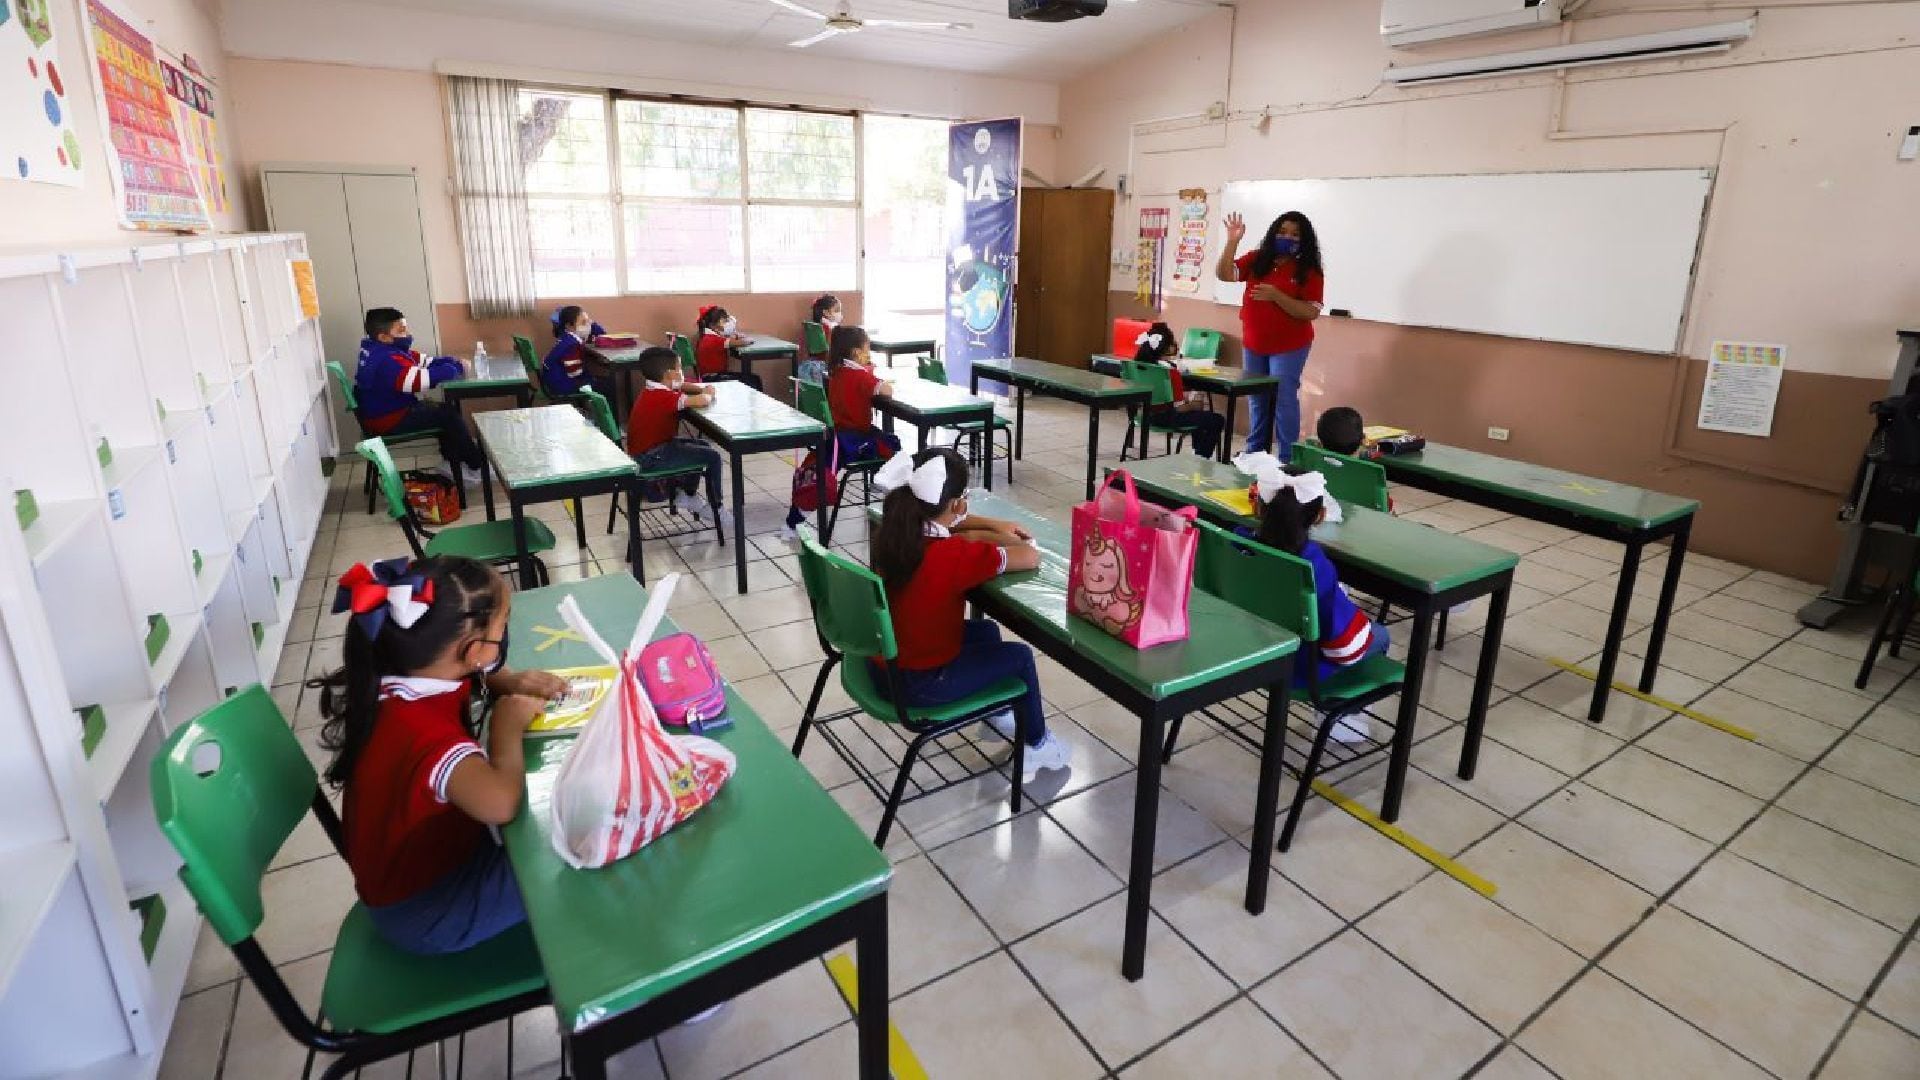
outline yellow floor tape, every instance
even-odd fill
[[[888,1038],[890,1071],[894,1080],[929,1080],[927,1074],[896,1025],[889,1022]],[[857,1012],[859,1008],[859,984],[856,965],[852,957],[843,953],[828,957],[825,964],[846,1001]]]
[[[1357,819],[1398,843],[1437,868],[1483,896],[1490,898],[1498,892],[1496,885],[1391,823],[1385,821],[1324,781],[1315,780],[1312,785],[1314,791]]]
[[[1629,684],[1616,681],[1612,683],[1612,689],[1625,693],[1635,698],[1674,712],[1693,720],[1747,741],[1759,741],[1752,731],[1698,712],[1678,703],[1641,691]],[[1549,658],[1548,662],[1561,669],[1592,681],[1597,680],[1597,673],[1582,667],[1557,658]]]

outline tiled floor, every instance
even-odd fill
[[[1074,774],[1030,786],[1038,804],[1011,820],[995,773],[907,807],[893,836],[893,1020],[931,1077],[1532,1077],[1920,1077],[1920,689],[1911,658],[1883,660],[1867,692],[1851,688],[1865,633],[1803,630],[1790,614],[1814,588],[1695,554],[1688,561],[1658,694],[1757,733],[1754,742],[1618,694],[1603,726],[1582,722],[1588,684],[1545,663],[1550,657],[1590,664],[1598,652],[1620,549],[1599,541],[1410,490],[1396,493],[1403,515],[1523,552],[1478,777],[1453,776],[1484,608],[1454,620],[1456,637],[1433,660],[1401,827],[1496,885],[1488,900],[1328,803],[1314,800],[1292,850],[1278,858],[1268,912],[1256,920],[1240,908],[1256,762],[1233,742],[1194,722],[1165,777],[1147,980],[1131,985],[1118,976],[1124,859],[1132,801],[1133,721],[1080,681],[1042,660],[1051,723],[1078,747]],[[793,731],[818,657],[791,551],[776,538],[791,465],[769,457],[749,465],[752,595],[733,595],[733,554],[704,539],[648,546],[648,575],[687,570],[673,615],[707,640],[729,676],[775,730]],[[715,1020],[676,1031],[621,1058],[623,1077],[850,1077],[854,1029],[822,963],[810,963],[735,1002]],[[203,936],[162,1076],[264,1080],[298,1075],[303,1060],[214,938]],[[361,512],[357,470],[341,470],[274,693],[312,746],[318,705],[298,680],[337,661],[342,622],[317,606],[350,562],[404,551],[397,526]],[[267,881],[264,947],[311,1008],[334,927],[354,897],[348,875],[311,825],[295,837]],[[1015,497],[1057,517],[1081,495],[1084,413],[1035,402]],[[583,552],[559,506],[546,508],[562,547],[550,561],[557,579],[621,570],[600,502]],[[549,1014],[517,1020],[515,1076],[555,1076],[559,1043]],[[871,828],[878,804],[817,738],[805,760],[856,818]],[[503,1030],[468,1039],[467,1076],[505,1076]],[[1365,805],[1377,805],[1382,765],[1333,779]],[[1658,574],[1641,574],[1633,630],[1650,620]],[[1622,677],[1636,677],[1645,632],[1634,633]]]

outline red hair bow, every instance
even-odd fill
[[[389,616],[404,629],[412,627],[430,607],[433,600],[433,582],[425,575],[411,570],[408,559],[397,558],[371,564],[357,563],[341,576],[332,611],[336,613],[350,610],[369,638],[377,637]]]

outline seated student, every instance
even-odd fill
[[[729,348],[749,343],[749,339],[737,333],[737,320],[717,304],[700,307],[695,338],[696,369],[703,382],[740,381],[758,392],[764,389],[762,379],[749,372],[733,372],[729,370]]]
[[[963,457],[950,448],[938,447],[895,457],[875,475],[876,483],[888,491],[872,548],[871,564],[885,584],[895,632],[902,695],[909,706],[931,706],[957,701],[1004,678],[1018,677],[1028,688],[1017,735],[1024,741],[1023,779],[1032,779],[1039,771],[1069,768],[1071,746],[1047,729],[1033,649],[1025,643],[1002,641],[999,626],[990,620],[964,618],[968,592],[1004,572],[1036,569],[1041,561],[1028,532],[1014,523],[968,514],[965,495],[970,471]],[[1016,733],[1016,715],[1010,709],[985,721],[997,736],[1010,740]]]
[[[1234,459],[1235,466],[1254,475],[1251,495],[1261,521],[1254,540],[1308,561],[1313,569],[1320,632],[1317,675],[1323,682],[1342,670],[1373,656],[1384,655],[1390,646],[1387,628],[1370,620],[1348,596],[1328,555],[1310,536],[1309,529],[1322,521],[1340,522],[1341,505],[1329,495],[1322,474],[1284,465],[1269,453],[1251,453]],[[1364,713],[1343,719],[1331,738],[1344,743],[1363,742],[1369,731]],[[1304,683],[1304,671],[1296,666],[1295,685]]]
[[[823,294],[812,303],[809,320],[821,326],[824,332],[830,339],[833,332],[843,321],[843,307],[838,298],[832,294]],[[824,384],[827,377],[828,367],[826,354],[810,354],[801,360],[795,376],[801,379]]]
[[[562,330],[567,324],[565,320],[565,314],[572,305],[566,305],[556,308],[550,316],[550,324],[554,332],[554,336],[558,338]],[[606,329],[596,322],[589,320],[589,332],[585,339],[590,345],[607,334]]]
[[[361,343],[354,383],[359,405],[356,416],[368,435],[398,435],[437,427],[440,450],[445,461],[474,471],[466,482],[478,484],[482,457],[461,410],[455,404],[423,401],[417,396],[432,386],[466,377],[467,363],[452,357],[425,358],[412,349],[413,341],[405,315],[391,307],[368,310],[364,320],[365,337]]]
[[[1174,397],[1171,403],[1153,407],[1152,418],[1154,423],[1190,433],[1193,453],[1204,458],[1212,458],[1225,431],[1226,420],[1221,414],[1206,409],[1204,395],[1186,390],[1178,365],[1179,349],[1168,323],[1156,322],[1136,339],[1135,362],[1157,364],[1169,368]]]
[[[1351,407],[1340,406],[1329,409],[1318,419],[1316,434],[1322,447],[1332,452],[1365,460],[1377,460],[1381,455],[1379,449],[1365,436],[1363,416]]]
[[[709,407],[715,399],[712,390],[702,384],[685,383],[678,356],[669,348],[654,346],[641,352],[639,364],[645,383],[632,408],[628,424],[627,450],[645,469],[658,469],[690,464],[704,465],[707,500],[717,518],[721,505],[721,457],[717,449],[702,439],[676,437],[682,409]],[[690,494],[695,490],[691,478],[684,489]]]
[[[827,391],[839,461],[843,463],[872,458],[890,459],[901,447],[898,437],[875,426],[872,418],[874,397],[892,396],[892,385],[878,378],[871,369],[870,340],[861,327],[839,326],[830,334],[829,365]],[[791,507],[781,536],[790,540],[805,515],[798,507]]]
[[[587,367],[589,360],[605,365],[607,359],[591,344],[603,331],[579,305],[568,305],[558,310],[553,321],[555,342],[542,363],[541,378],[548,394],[554,397],[570,396],[589,386],[602,395],[611,399],[614,393],[612,379],[606,375],[591,375]]]

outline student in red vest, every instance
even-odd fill
[[[702,439],[677,437],[682,410],[710,407],[716,398],[710,386],[685,382],[677,355],[671,349],[655,346],[642,351],[638,363],[645,382],[631,410],[627,431],[627,450],[644,469],[662,469],[681,465],[698,464],[704,466],[707,500],[717,518],[721,505],[721,456],[717,449]]]
[[[714,304],[700,307],[695,338],[696,369],[703,382],[739,381],[758,391],[764,390],[762,379],[749,372],[734,372],[729,369],[731,348],[751,343],[749,339],[737,332],[738,323],[724,308]]]

